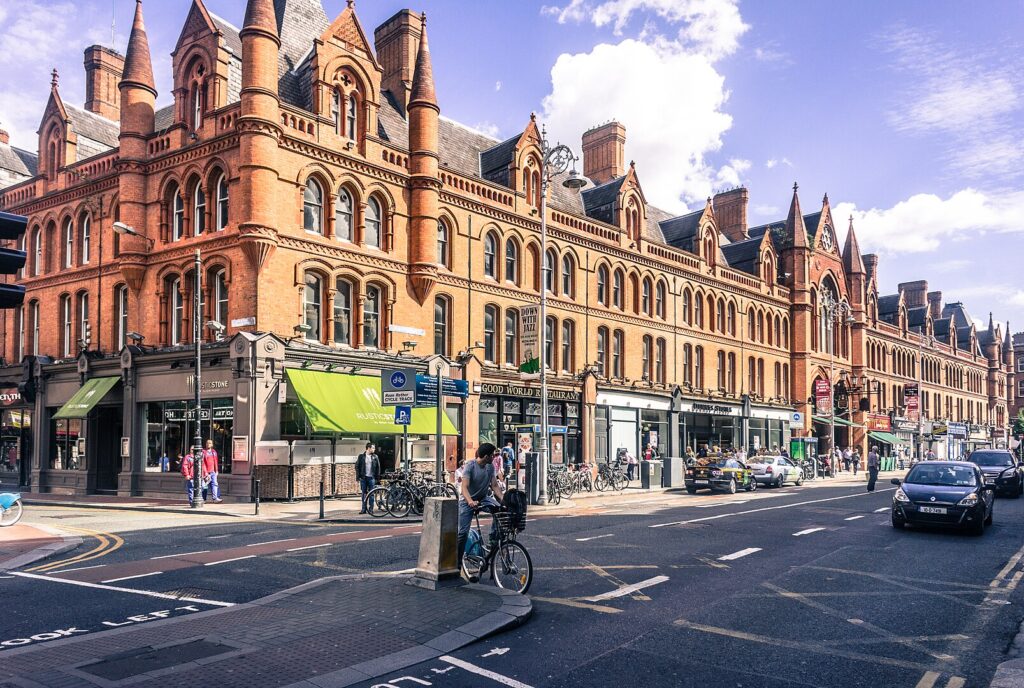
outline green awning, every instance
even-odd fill
[[[909,444],[908,441],[890,433],[881,431],[868,432],[870,438],[889,444]]]
[[[288,368],[286,373],[314,431],[344,434],[374,433],[379,434],[402,434],[403,426],[394,424],[394,408],[381,406],[381,386],[379,378],[338,373]],[[408,430],[409,434],[424,435],[436,435],[436,407],[428,408],[414,408]],[[447,414],[442,414],[443,431],[445,435],[459,435]]]
[[[846,420],[838,416],[835,416],[834,421],[835,425],[854,427],[861,427],[856,424]],[[814,422],[829,425],[831,420],[827,417],[813,416],[812,418]]]
[[[91,378],[63,405],[53,417],[55,419],[76,419],[85,418],[93,408],[114,386],[120,380],[118,376]]]

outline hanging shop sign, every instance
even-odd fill
[[[891,419],[888,415],[878,414],[866,414],[865,419],[867,430],[872,431],[890,432],[893,428]]]
[[[819,413],[830,413],[832,403],[831,388],[828,380],[816,379],[814,383],[814,394],[816,407]]]
[[[912,420],[901,417],[896,417],[893,421],[892,427],[894,431],[905,432],[917,432],[918,428],[918,424],[916,420]]]
[[[539,377],[540,368],[539,355],[540,351],[539,336],[539,304],[520,307],[520,344],[523,358],[519,366],[520,373],[526,378]]]
[[[904,405],[907,418],[915,422],[920,418],[919,393],[916,383],[905,385],[904,392]]]

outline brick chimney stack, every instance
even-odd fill
[[[865,265],[866,271],[869,277],[876,274],[879,261],[877,254],[863,254],[862,259]]]
[[[119,121],[120,115],[120,99],[119,84],[123,74],[125,57],[114,50],[100,45],[93,45],[84,50],[84,62],[86,77],[86,92],[85,109],[110,120]]]
[[[927,296],[929,308],[929,310],[932,320],[937,320],[942,318],[942,292],[939,291],[928,292]]]
[[[383,70],[381,88],[391,92],[403,113],[407,112],[412,85],[418,48],[422,31],[422,16],[408,9],[403,9],[379,26],[374,33],[375,48],[378,60]]]
[[[908,308],[913,308],[922,307],[928,305],[927,295],[928,289],[928,284],[925,279],[916,281],[898,284],[898,291],[904,294],[905,301]]]
[[[584,133],[582,137],[583,173],[597,185],[606,183],[625,174],[626,166],[624,147],[626,136],[625,126],[615,120],[603,125],[593,128]]]
[[[747,222],[748,190],[743,186],[738,188],[716,194],[713,200],[714,211],[718,224],[719,230],[732,242],[738,242],[749,238]]]
[[[0,129],[0,144],[9,145],[9,134],[5,129]]]

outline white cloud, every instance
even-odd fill
[[[502,82],[499,80],[495,82],[494,90],[497,92],[501,90],[502,86]]]
[[[472,129],[496,139],[500,138],[500,128],[495,124],[488,121],[484,121],[473,125]]]
[[[672,38],[659,34],[650,21],[645,22],[639,38],[627,38],[616,44],[601,43],[584,53],[560,55],[551,70],[552,90],[543,103],[544,117],[554,139],[572,142],[576,148],[584,128],[613,119],[625,124],[627,157],[636,160],[646,196],[654,203],[676,213],[686,209],[686,202],[701,202],[717,188],[739,185],[751,162],[734,159],[717,170],[706,158],[721,149],[724,135],[734,122],[724,108],[729,96],[715,60],[734,51],[746,29],[733,0],[572,0],[568,5],[544,9],[560,21],[588,21],[599,27],[611,23],[617,32],[623,30],[633,15],[654,15],[677,32]]]
[[[944,199],[934,194],[917,194],[887,209],[859,210],[854,203],[839,203],[831,209],[835,218],[846,218],[852,214],[857,237],[862,250],[889,254],[930,252],[938,249],[943,241],[967,240],[990,232],[997,233],[1024,232],[1024,191],[989,194],[968,187]]]
[[[771,158],[765,162],[765,167],[768,169],[772,169],[781,164],[791,168],[794,167],[792,163],[788,158],[784,157],[780,159]]]
[[[760,62],[776,64],[780,66],[785,66],[793,63],[788,53],[780,49],[777,42],[772,41],[762,46],[755,47],[753,54],[755,59]]]
[[[778,206],[768,205],[755,205],[753,208],[754,214],[760,217],[769,217],[773,219],[777,219],[782,210]]]
[[[946,273],[957,272],[973,265],[975,261],[968,259],[949,259],[929,264],[934,271],[941,273]]]

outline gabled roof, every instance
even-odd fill
[[[9,145],[0,143],[0,170],[5,170],[19,176],[32,177],[36,175],[38,163],[38,156],[34,153],[29,152]]]
[[[604,222],[613,224],[615,220],[615,212],[617,208],[619,195],[626,176],[624,175],[598,186],[583,190],[581,194],[586,214],[590,217]]]
[[[522,135],[520,133],[480,153],[479,158],[480,173],[482,177],[491,181],[505,186],[509,186],[509,168],[514,160],[515,152]]]
[[[274,0],[274,7],[277,23],[277,29],[281,44],[279,54],[279,94],[282,100],[290,104],[309,109],[311,104],[311,87],[310,80],[306,78],[308,74],[308,61],[313,48],[313,41],[323,35],[330,23],[320,0]]]
[[[694,239],[697,235],[704,209],[701,209],[660,223],[660,228],[666,243],[679,249],[693,253],[697,253]]]
[[[729,266],[752,275],[759,275],[760,257],[760,248],[763,240],[763,236],[755,237],[741,241],[722,245],[721,249]]]

